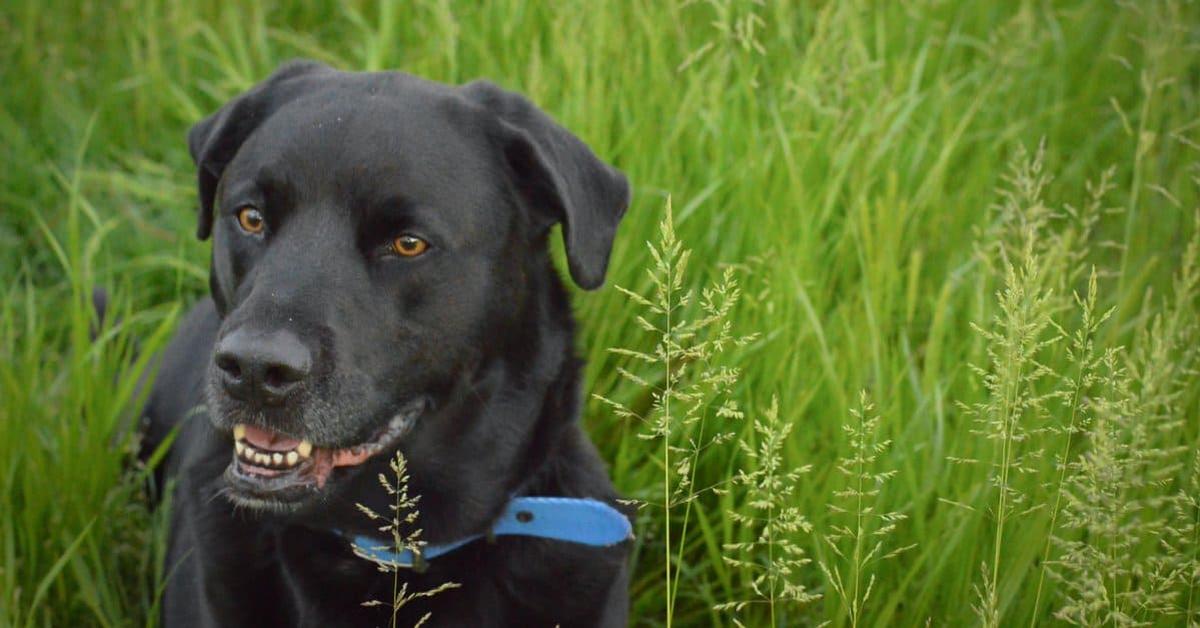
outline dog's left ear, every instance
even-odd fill
[[[617,226],[630,202],[630,189],[626,177],[619,171],[603,162],[580,140],[558,124],[523,96],[507,91],[485,81],[475,81],[460,88],[463,95],[471,102],[482,107],[499,119],[501,131],[499,141],[517,188],[534,210],[545,217],[544,227],[561,222],[570,273],[575,282],[584,289],[596,289],[603,283]]]

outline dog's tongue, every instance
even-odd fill
[[[313,452],[313,462],[310,472],[319,487],[323,487],[334,467],[351,466],[361,464],[373,455],[364,448],[358,449],[341,449],[335,450],[316,448]]]
[[[333,466],[354,466],[366,461],[374,452],[366,447],[336,450],[332,452],[332,460]]]
[[[324,486],[333,468],[358,465],[366,461],[377,451],[369,445],[349,448],[338,449],[312,448],[313,463],[309,471],[319,487]],[[302,441],[260,427],[245,425],[242,439],[259,450],[286,452],[296,449]]]
[[[271,451],[289,451],[296,448],[301,442],[297,439],[291,438],[272,431],[246,424],[245,429],[244,439],[256,448]]]

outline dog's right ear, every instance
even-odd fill
[[[487,81],[475,81],[459,88],[463,96],[496,117],[499,122],[501,148],[508,167],[526,201],[544,217],[542,226],[561,223],[569,271],[576,284],[589,291],[603,284],[617,227],[629,205],[630,187],[624,174],[599,159],[588,146],[523,96],[503,89]]]
[[[304,93],[307,82],[299,79],[334,71],[330,67],[312,60],[294,60],[282,64],[265,80],[227,103],[216,112],[194,125],[190,130],[187,137],[190,154],[197,167],[199,203],[197,237],[202,240],[207,239],[212,232],[215,194],[221,175],[247,137],[277,109]]]

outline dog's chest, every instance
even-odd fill
[[[442,559],[422,574],[409,569],[387,571],[339,546],[332,547],[326,538],[319,543],[297,543],[294,536],[289,544],[288,535],[281,535],[279,549],[282,569],[298,624],[306,626],[353,626],[414,625],[428,613],[427,626],[510,626],[510,607],[493,577],[496,572],[484,552],[468,551],[452,559]]]
[[[423,626],[568,626],[596,624],[589,616],[605,606],[612,575],[603,570],[591,570],[572,556],[549,555],[523,547],[503,547],[482,541],[433,560],[422,574],[410,569],[387,572],[334,543],[281,544],[281,559],[299,626],[360,626],[415,625],[427,614],[431,615]],[[525,568],[513,568],[513,560]]]

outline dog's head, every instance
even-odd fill
[[[627,180],[526,99],[481,81],[453,88],[400,73],[345,73],[314,62],[291,62],[193,127],[187,141],[199,172],[199,238],[213,237],[211,289],[222,322],[209,369],[209,413],[217,429],[233,433],[236,451],[226,477],[235,501],[250,506],[290,510],[338,487],[363,461],[392,451],[481,366],[530,338],[521,325],[535,306],[530,278],[547,271],[546,233],[561,223],[571,278],[588,290],[602,284],[616,227],[630,200]]]

